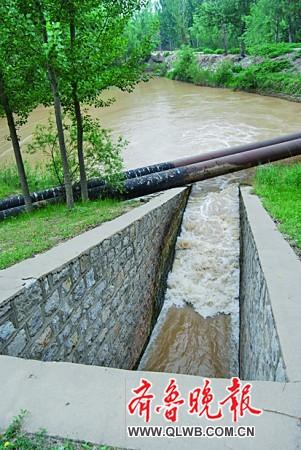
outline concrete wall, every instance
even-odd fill
[[[254,417],[247,413],[236,426],[256,426],[256,438],[183,438],[128,438],[127,426],[145,426],[145,422],[138,415],[130,416],[127,412],[126,404],[133,398],[133,390],[139,386],[141,378],[147,379],[152,385],[150,392],[155,395],[155,399],[151,404],[152,416],[150,425],[164,427],[173,425],[164,419],[163,413],[159,414],[155,413],[155,407],[162,404],[162,399],[171,377],[176,379],[183,399],[188,403],[189,391],[204,385],[204,380],[200,377],[160,373],[128,371],[66,363],[53,363],[25,360],[0,355],[0,390],[1,394],[0,411],[0,433],[23,408],[30,412],[24,423],[24,430],[31,433],[46,429],[48,435],[61,438],[63,442],[67,439],[111,446],[115,448],[146,450],[255,450],[300,450],[301,434],[300,422],[301,410],[301,383],[292,383],[256,382],[252,383],[252,406],[264,410],[263,415]],[[187,414],[187,403],[179,408],[179,426],[209,427],[224,426],[233,427],[233,417],[228,404],[223,409],[225,416],[222,420],[215,422],[207,420],[205,415]],[[211,387],[215,397],[212,405],[212,411],[216,411],[218,403],[228,395],[227,387],[231,385],[231,380],[212,379]]]
[[[113,221],[73,239],[31,260],[23,262],[9,269],[0,272],[0,350],[2,354],[46,361],[65,361],[130,369],[136,365],[148,339],[154,318],[159,312],[163,297],[166,278],[171,266],[174,246],[189,190],[177,189],[152,199],[146,204]]]
[[[250,189],[244,188],[241,191],[241,335],[240,340],[241,377],[248,380],[285,381],[293,381],[300,380],[301,368],[301,335],[300,331],[301,317],[301,308],[300,304],[301,294],[300,282],[301,278],[301,265],[298,258],[279,232],[275,224],[263,208],[259,199],[250,193]]]
[[[132,390],[138,386],[142,377],[152,382],[151,392],[155,395],[151,425],[164,427],[168,424],[161,414],[154,413],[155,407],[162,403],[164,392],[171,378],[176,378],[183,398],[187,401],[190,390],[203,386],[204,380],[199,377],[120,370],[76,364],[33,361],[0,355],[0,433],[23,408],[30,412],[24,426],[25,432],[34,433],[43,428],[47,428],[47,434],[61,438],[134,449],[157,450],[170,448],[182,450],[196,450],[200,448],[200,438],[128,438],[127,425],[146,425],[137,415],[129,416],[126,405],[133,396]],[[273,326],[277,332],[279,348],[284,361],[287,383],[253,381],[252,386],[252,406],[263,410],[263,415],[254,417],[249,414],[236,425],[256,426],[256,438],[242,439],[235,438],[209,439],[203,438],[203,448],[214,450],[251,450],[255,449],[295,450],[300,448],[301,436],[300,420],[301,414],[301,332],[300,328],[301,318],[300,291],[301,265],[262,207],[258,198],[243,189],[242,194],[245,219],[244,225],[246,242],[253,240],[257,249],[248,244],[255,262],[251,266],[259,272],[258,263],[264,276],[274,320]],[[53,267],[58,267],[66,258],[80,261],[81,249],[92,248],[95,240],[103,243],[117,230],[122,233],[134,220],[142,221],[145,214],[158,208],[168,208],[169,199],[161,197],[127,215],[76,239],[76,247],[63,246],[63,251],[51,251],[52,261],[42,255],[31,261],[30,267],[22,265],[0,273],[0,294],[2,315],[8,314],[10,309],[4,301],[25,283],[33,283],[32,276],[45,281],[46,263],[50,274],[55,275]],[[187,414],[187,403],[180,410],[179,425],[202,427],[213,426],[233,426],[233,418],[228,405],[224,410],[225,418],[215,424],[204,416]],[[251,292],[248,299],[250,319],[241,317],[251,346],[255,337],[251,332],[255,322],[259,321],[258,333],[262,334],[265,327],[264,316],[255,305],[256,300]],[[217,403],[228,395],[227,387],[231,384],[230,380],[212,379],[212,391],[215,396],[213,408],[217,407]],[[255,364],[259,357],[253,348],[250,354],[250,346],[247,355]],[[254,273],[244,271],[245,283],[250,283]],[[36,288],[34,284],[27,288],[29,302]],[[174,209],[178,208],[180,197],[184,195],[179,192]]]

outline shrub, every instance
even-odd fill
[[[159,64],[156,64],[156,68],[152,68],[154,69],[152,71],[155,76],[164,77],[166,76],[168,71],[168,67],[167,63],[163,63]]]
[[[233,78],[233,68],[234,64],[229,61],[223,61],[217,68],[214,74],[214,77],[216,85],[217,86],[227,87],[231,85]]]
[[[273,44],[268,44],[252,46],[253,47],[248,48],[248,53],[251,55],[257,56],[261,56],[273,58],[280,56],[287,53],[293,52],[295,48],[301,48],[301,43],[277,43]]]
[[[233,77],[233,69],[234,65],[228,61],[224,61],[218,66],[216,70],[204,69],[200,68],[197,63],[191,65],[189,71],[190,77],[195,84],[199,85],[215,87],[221,86],[222,87],[226,87],[230,85],[232,81]]]
[[[223,49],[217,48],[219,49],[214,50],[213,53],[216,54],[225,54],[225,50]]]
[[[177,80],[182,81],[192,82],[193,80],[191,71],[191,67],[196,64],[196,58],[193,49],[188,47],[184,47],[178,52],[178,56],[174,66],[174,68],[171,74],[172,78]]]
[[[233,79],[231,83],[232,88],[246,90],[254,90],[271,93],[280,93],[297,96],[301,95],[301,75],[293,73],[287,71],[291,66],[288,61],[266,61],[261,64],[254,64],[245,69],[241,70]]]
[[[57,183],[57,179],[44,167],[37,165],[36,167],[32,167],[25,162],[25,169],[29,186],[30,192],[42,190],[53,187]],[[9,195],[14,194],[18,194],[22,192],[21,189],[19,178],[16,166],[12,165],[13,166],[7,166],[2,168],[0,172],[0,198],[3,198]]]
[[[190,68],[191,77],[194,84],[204,86],[215,86],[214,73],[215,72],[206,69],[202,69],[196,64]]]
[[[122,156],[122,151],[127,144],[121,137],[114,141],[110,130],[102,128],[98,120],[86,115],[83,117],[85,162],[87,178],[95,178],[100,177],[106,180],[108,183],[117,188],[121,186],[123,165]],[[57,134],[52,116],[50,117],[47,126],[43,125],[37,125],[34,135],[32,143],[27,146],[28,153],[34,153],[42,151],[46,157],[46,167],[59,184],[63,184],[63,171],[60,154]],[[64,124],[68,154],[68,158],[71,172],[72,182],[79,182],[79,168],[77,152],[77,131],[74,119],[71,115],[64,120]]]
[[[230,54],[240,54],[241,51],[240,48],[236,47],[233,47],[229,49],[228,52]]]
[[[215,53],[214,50],[213,50],[210,48],[203,48],[203,53],[208,54],[214,54]]]

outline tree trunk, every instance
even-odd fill
[[[13,113],[10,108],[9,101],[5,92],[4,83],[2,78],[0,76],[0,101],[6,116],[8,126],[12,143],[20,183],[25,202],[26,211],[31,212],[33,209],[32,201],[31,199],[22,156],[18,137],[15,123]]]
[[[54,107],[55,113],[56,123],[58,134],[61,157],[64,175],[64,182],[66,194],[66,202],[69,209],[73,208],[74,204],[74,199],[73,195],[72,182],[71,178],[66,146],[65,140],[63,123],[62,114],[62,110],[57,80],[56,74],[53,68],[48,65],[48,76],[50,81],[54,102]]]
[[[80,103],[78,99],[77,90],[77,84],[74,80],[72,83],[72,95],[77,128],[77,149],[79,166],[80,174],[81,196],[83,203],[89,200],[87,179],[86,172],[84,156],[83,141],[83,122]],[[70,24],[70,34],[71,46],[72,52],[75,44],[76,34],[75,22],[74,17],[75,13],[73,8],[71,13]]]
[[[288,37],[289,43],[293,43],[294,41],[294,34],[293,30],[292,21],[290,17],[288,19]]]
[[[88,191],[88,186],[86,173],[84,156],[83,141],[83,123],[80,104],[78,100],[76,90],[76,86],[73,89],[73,99],[77,128],[77,148],[79,165],[80,173],[81,197],[83,202],[84,202],[89,200]]]
[[[64,176],[64,183],[66,195],[66,203],[68,208],[72,209],[74,205],[74,200],[70,170],[68,159],[64,132],[61,101],[59,91],[57,77],[55,70],[52,66],[48,61],[46,65],[47,72],[50,84],[54,102],[54,106],[57,130],[58,134],[60,153]],[[40,17],[42,25],[42,34],[44,43],[48,45],[48,37],[45,18],[41,2],[38,0],[37,5],[40,13]]]
[[[227,30],[227,25],[225,24],[224,23],[222,27],[223,43],[225,54],[226,56],[228,53],[228,47]]]

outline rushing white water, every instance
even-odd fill
[[[176,307],[182,310],[185,316],[187,304],[191,306],[195,312],[201,316],[200,320],[223,316],[230,322],[230,326],[223,329],[222,333],[228,333],[218,338],[213,332],[207,351],[216,347],[229,345],[231,351],[223,356],[229,359],[229,375],[238,375],[239,319],[239,196],[237,184],[233,184],[233,177],[224,177],[217,180],[199,183],[193,186],[191,195],[184,215],[181,233],[177,241],[175,258],[172,270],[168,279],[168,285],[164,305],[151,339],[150,343],[139,368],[148,368],[148,361],[153,360],[158,348],[165,339],[164,334],[170,332],[165,325],[169,321],[169,313]],[[201,349],[194,348],[191,357],[197,362]],[[208,330],[206,325],[202,322],[204,330],[208,337]],[[169,353],[167,350],[167,365],[170,369]],[[184,338],[182,334],[175,337],[176,341]],[[152,369],[156,371],[156,364],[152,363]],[[196,332],[200,333],[200,327],[198,326]],[[160,360],[160,369],[162,369],[162,360]],[[209,376],[217,376],[214,372]],[[220,322],[214,327],[220,327]],[[217,357],[212,353],[212,358]],[[185,356],[187,366],[187,355]]]
[[[173,268],[168,280],[168,288],[165,301],[166,305],[173,304],[181,307],[185,303],[191,304],[197,312],[205,318],[214,316],[219,313],[229,314],[237,312],[237,304],[233,300],[237,295],[237,284],[239,273],[239,223],[238,190],[237,186],[230,186],[220,191],[204,193],[204,183],[194,185],[184,218],[181,234],[177,242],[177,251]]]

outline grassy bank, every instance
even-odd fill
[[[226,59],[216,67],[202,68],[198,62],[194,50],[188,47],[183,49],[178,52],[178,56],[172,70],[166,74],[169,78],[181,81],[191,82],[197,85],[216,87],[224,87],[236,90],[241,90],[254,92],[271,95],[282,95],[301,100],[301,73],[297,71],[294,62],[301,58],[301,51],[296,48],[295,43],[289,51],[289,44],[280,44],[271,46],[263,46],[252,49],[252,57],[256,55],[253,52],[257,51],[256,56],[260,56],[261,60],[259,63],[249,65],[248,67],[243,67],[239,62],[234,63]]]
[[[57,179],[50,173],[41,167],[32,167],[28,164],[26,164],[26,171],[30,192],[33,192],[42,190],[58,185]],[[21,189],[17,172],[16,166],[8,166],[1,168],[0,175],[0,199],[4,198],[8,196],[21,193]]]
[[[15,218],[6,219],[5,221],[0,222],[0,269],[3,269],[18,262],[44,251],[54,246],[61,241],[71,238],[106,221],[114,219],[136,205],[136,202],[121,202],[114,200],[99,200],[83,204],[79,203],[75,205],[74,209],[70,211],[66,209],[65,205],[50,205],[37,210],[30,214],[23,214]]]
[[[279,226],[280,231],[282,231],[297,248],[301,250],[301,163],[297,163],[289,166],[283,165],[271,165],[258,169],[256,175],[254,182],[255,191],[261,198],[266,209],[277,222]]]
[[[30,436],[26,435],[22,430],[22,426],[27,412],[22,412],[19,416],[15,418],[9,426],[0,437],[0,450],[117,450],[119,449],[105,446],[97,446],[87,443],[85,444],[75,443],[68,441],[60,441],[60,440],[47,437],[46,432],[42,431],[34,435]]]

